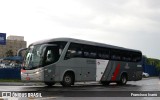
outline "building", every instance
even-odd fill
[[[15,40],[20,41],[24,41],[24,37],[22,36],[17,36],[11,35],[7,37],[7,40]]]
[[[15,36],[11,35],[13,36],[8,36],[6,40],[6,45],[0,45],[0,58],[4,58],[3,57],[14,55],[13,56],[17,55],[17,51],[21,48],[26,48],[27,43],[26,42],[25,40],[24,42],[24,37],[22,36]]]

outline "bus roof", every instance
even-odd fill
[[[102,43],[87,41],[88,40],[83,40],[71,38],[52,38],[54,39],[50,39],[38,41],[31,44],[31,45],[44,44],[45,44],[58,41],[71,42],[77,43],[86,44],[94,46],[97,46],[110,48],[122,50],[124,50],[136,52],[141,52],[141,51],[133,49],[123,48],[125,47],[120,47],[112,45]]]

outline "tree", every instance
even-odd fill
[[[11,49],[6,52],[6,57],[13,56],[13,51]]]
[[[151,58],[147,58],[147,64],[156,66],[156,67],[160,72],[160,60],[158,59]]]

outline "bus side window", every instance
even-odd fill
[[[134,53],[132,59],[133,62],[136,62],[141,61],[141,55],[142,54]]]
[[[82,57],[82,49],[80,44],[75,43],[71,43],[68,49],[66,54],[65,59],[68,59],[78,57]]]
[[[98,54],[98,59],[109,59],[110,57],[110,52],[108,48],[106,48],[98,47],[98,52],[97,50]]]
[[[97,58],[97,48],[94,46],[90,46],[89,52],[90,51],[89,57],[94,59]]]
[[[47,50],[46,53],[45,60],[44,61],[45,65],[47,65],[53,63],[54,60],[53,55],[51,52],[51,50]]]
[[[59,41],[57,42],[51,42],[48,44],[56,44],[57,45],[59,50],[58,53],[59,57],[60,57],[67,43],[68,42]]]
[[[48,51],[46,62],[49,62],[50,63],[54,61],[53,54],[49,52]]]
[[[122,61],[126,61],[130,62],[131,61],[132,53],[127,51],[122,51]]]
[[[84,56],[85,58],[89,58],[89,52],[85,51],[84,52]]]
[[[63,51],[63,48],[61,46],[59,49],[59,55],[61,55]]]
[[[82,57],[82,51],[81,50],[77,51],[76,57],[77,56],[78,57]]]
[[[91,52],[90,55],[91,58],[96,58],[96,54],[97,55],[95,52]]]
[[[114,60],[123,60],[121,59],[122,55],[121,57],[121,51],[120,50],[112,49],[111,54],[111,59]]]
[[[44,56],[44,60],[43,61],[44,65],[48,65],[53,63],[57,61],[58,61],[59,57],[58,51],[59,52],[57,48],[58,47],[54,47],[50,46],[48,48],[47,46]]]
[[[87,45],[83,45],[83,57],[86,58],[90,58],[95,59],[97,57],[97,53],[96,48],[95,46]]]

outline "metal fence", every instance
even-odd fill
[[[157,66],[151,65],[147,65],[143,66],[143,71],[147,73],[151,76],[158,76],[160,73],[156,67]]]
[[[0,79],[20,79],[21,78],[20,74],[20,70],[22,69],[19,68],[1,68],[0,71]]]
[[[21,69],[19,68],[0,68],[0,79],[21,79],[21,74],[20,76]],[[158,76],[160,73],[157,69],[156,66],[152,65],[145,65],[147,64],[143,65],[143,72],[145,72],[149,74],[151,76]]]

